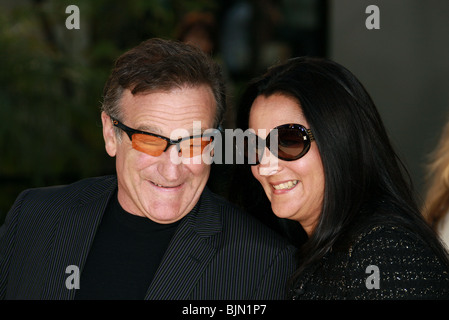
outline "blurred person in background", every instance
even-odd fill
[[[425,199],[425,204],[423,209],[424,215],[433,228],[435,229],[448,249],[449,247],[449,120],[443,130],[438,144],[433,152],[432,151],[430,162],[428,166],[428,173],[427,177],[428,181],[428,187]]]

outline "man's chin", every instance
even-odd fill
[[[182,219],[188,212],[186,213],[180,212],[176,210],[172,209],[155,208],[150,211],[152,212],[159,213],[165,212],[163,213],[165,214],[150,214],[146,215],[146,217],[155,222],[161,224],[169,224],[174,223]]]

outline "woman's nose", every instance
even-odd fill
[[[268,148],[265,148],[265,150],[262,158],[258,167],[259,173],[260,175],[264,176],[268,176],[273,175],[280,171],[279,163],[279,159],[270,152]]]

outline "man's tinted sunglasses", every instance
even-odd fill
[[[178,139],[179,140],[173,140],[164,136],[131,128],[123,124],[115,119],[111,118],[113,125],[124,131],[128,136],[132,143],[132,147],[136,150],[140,151],[152,156],[159,156],[164,152],[172,145],[176,145],[177,151],[181,153],[182,157],[189,158],[202,154],[203,150],[212,142],[214,137],[212,134],[208,135],[208,134],[195,135]]]

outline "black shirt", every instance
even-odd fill
[[[75,299],[143,299],[173,235],[180,221],[170,224],[159,224],[145,217],[133,215],[123,210],[118,201],[116,192],[112,197],[99,226],[80,278],[80,287],[76,293]]]

